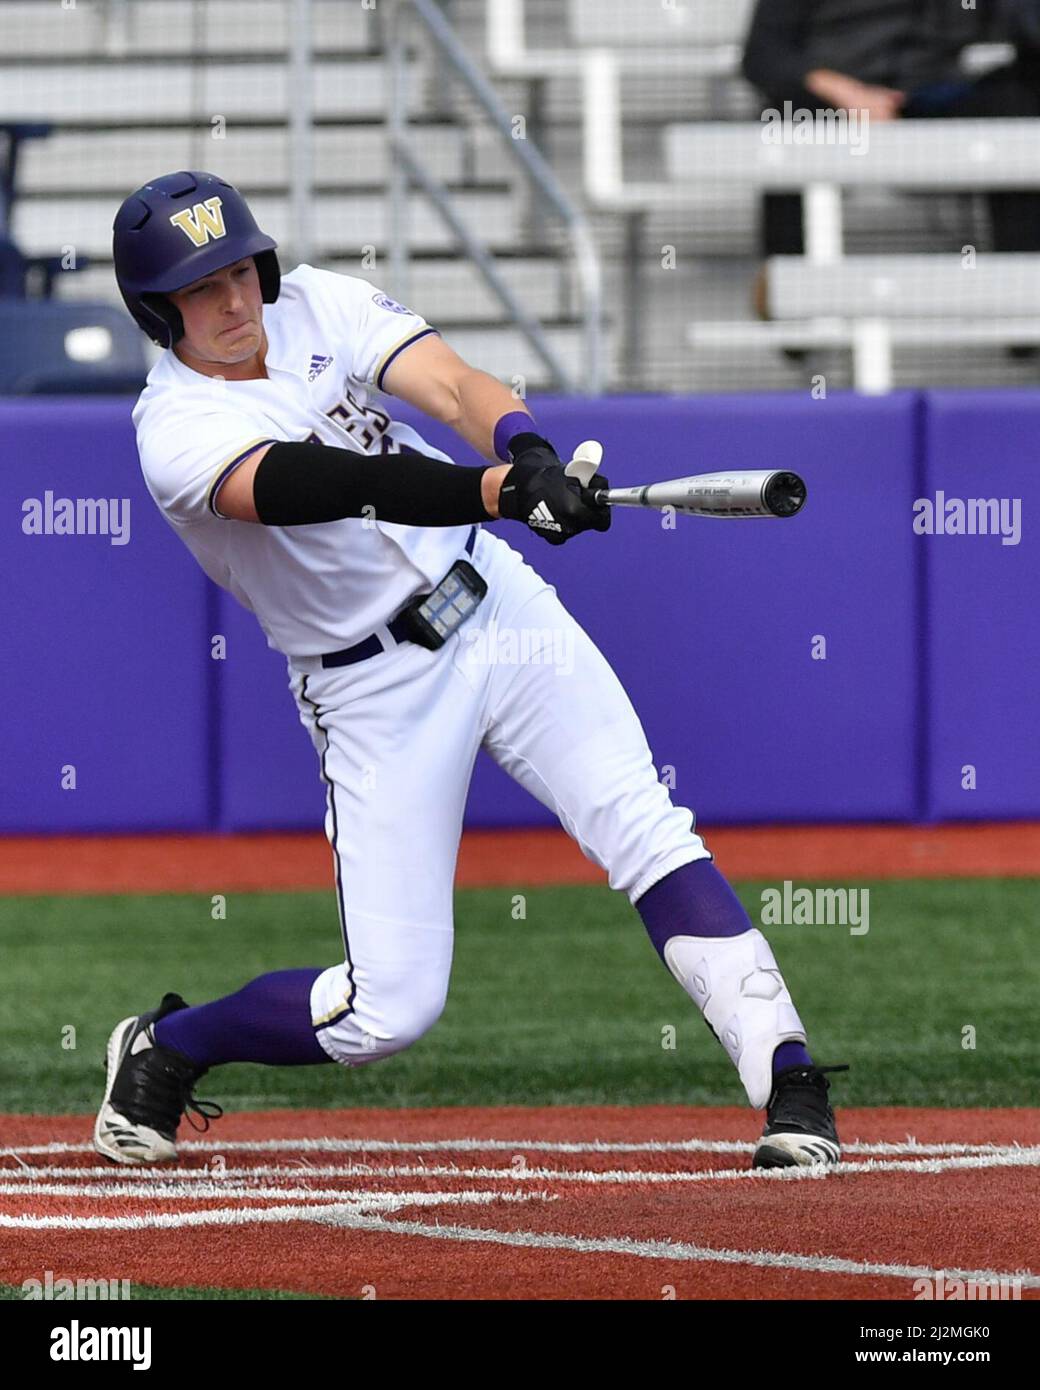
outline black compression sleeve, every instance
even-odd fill
[[[463,467],[415,453],[368,455],[314,443],[278,442],[271,446],[257,468],[253,484],[254,504],[260,522],[270,526],[304,525],[372,514],[380,520],[420,526],[450,526],[489,520],[481,498],[482,467]]]

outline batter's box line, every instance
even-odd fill
[[[468,1138],[433,1140],[403,1140],[322,1138],[280,1138],[261,1140],[184,1140],[180,1146],[182,1153],[277,1152],[306,1153],[333,1153],[514,1152],[523,1151],[567,1154],[664,1153],[751,1154],[758,1141],[705,1140],[661,1141],[575,1141],[513,1140]],[[843,1145],[843,1152],[876,1156],[913,1155],[984,1154],[1013,1151],[1026,1147],[1017,1142],[1006,1144],[982,1144],[951,1142],[923,1144],[908,1136],[905,1142],[851,1142]],[[53,1141],[45,1144],[20,1146],[18,1153],[25,1155],[94,1154],[90,1143]]]
[[[423,1177],[486,1181],[570,1183],[584,1185],[664,1185],[735,1181],[762,1183],[813,1181],[891,1173],[931,1176],[956,1171],[1040,1166],[1040,1146],[984,1154],[898,1160],[876,1160],[772,1169],[737,1168],[684,1171],[648,1169],[593,1170],[517,1166],[468,1168],[388,1165],[377,1172],[381,1180]],[[45,1180],[26,1181],[21,1174],[0,1174],[0,1195],[123,1195],[146,1196],[153,1185],[184,1184],[183,1190],[198,1195],[198,1186],[212,1186],[215,1196],[248,1195],[256,1190],[244,1186],[239,1180],[257,1175],[258,1168],[225,1169],[217,1179],[210,1170],[183,1170],[174,1177],[169,1170],[135,1174],[131,1187],[125,1184],[131,1173],[112,1174],[112,1185],[48,1185]],[[312,1176],[350,1178],[358,1174],[333,1166],[309,1170]],[[297,1177],[294,1171],[274,1168],[264,1170],[267,1176]],[[71,1177],[88,1172],[93,1176],[106,1175],[110,1170],[62,1170]],[[314,1189],[299,1189],[302,1196]]]
[[[161,1201],[248,1200],[307,1200],[340,1202],[365,1206],[382,1195],[397,1197],[428,1197],[435,1203],[453,1195],[450,1189],[420,1193],[413,1192],[382,1194],[372,1188],[263,1187],[219,1179],[203,1183],[183,1183],[168,1177],[166,1181],[153,1184],[130,1184],[123,1182],[83,1184],[61,1183],[0,1184],[0,1199],[16,1196],[69,1197],[109,1200]],[[555,1194],[529,1192],[508,1194],[495,1187],[476,1193],[483,1201],[560,1200]],[[384,1173],[383,1177],[421,1176],[412,1171],[406,1173]],[[503,1171],[500,1176],[509,1177],[509,1172]]]
[[[1040,1277],[1029,1270],[1011,1272],[939,1268],[853,1260],[829,1255],[808,1256],[788,1252],[746,1251],[662,1240],[644,1241],[621,1237],[586,1237],[547,1232],[502,1231],[491,1228],[433,1225],[417,1221],[368,1216],[346,1207],[302,1206],[272,1209],[223,1209],[197,1213],[154,1214],[146,1217],[13,1218],[0,1216],[0,1227],[28,1229],[58,1229],[67,1231],[172,1229],[209,1226],[228,1227],[256,1224],[284,1224],[302,1221],[365,1232],[521,1248],[612,1255],[671,1262],[716,1263],[783,1270],[866,1277],[889,1277],[907,1281],[919,1278],[934,1280],[942,1273],[947,1277],[986,1283],[1002,1280],[1020,1280],[1022,1288],[1040,1288]]]
[[[309,1192],[298,1194],[308,1198],[308,1204],[299,1205],[246,1208],[215,1208],[198,1212],[134,1214],[115,1216],[93,1215],[89,1216],[20,1214],[0,1213],[0,1228],[15,1230],[62,1230],[66,1231],[131,1230],[154,1228],[174,1228],[186,1225],[233,1225],[262,1221],[265,1215],[275,1224],[289,1219],[322,1222],[338,1214],[363,1212],[368,1209],[393,1211],[411,1207],[476,1206],[559,1201],[558,1195],[548,1192],[513,1192],[465,1190],[458,1192],[401,1192],[331,1193],[329,1203],[314,1204],[314,1198],[322,1195]],[[200,1193],[184,1194],[200,1201]],[[235,1194],[213,1194],[233,1198]],[[85,1195],[74,1189],[73,1195]]]

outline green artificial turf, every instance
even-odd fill
[[[409,1051],[350,1071],[334,1065],[286,1068],[234,1065],[211,1071],[197,1091],[228,1108],[553,1104],[741,1104],[743,1095],[730,1065],[685,994],[661,965],[635,912],[623,897],[604,888],[466,890],[457,894],[455,967],[448,1005],[439,1024]],[[837,924],[766,928],[809,1031],[819,1063],[851,1063],[851,1073],[835,1079],[834,1099],[841,1105],[1034,1106],[1040,1093],[1038,938],[1040,879],[887,881],[870,885],[870,932],[857,936]],[[331,894],[230,894],[225,921],[212,919],[210,898],[198,895],[0,898],[0,1112],[92,1112],[101,1098],[103,1045],[118,1019],[154,1006],[163,992],[175,989],[195,1004],[220,996],[268,970],[336,962],[340,935]],[[755,922],[760,921],[761,883],[738,888]],[[963,1046],[967,1028],[974,1028],[974,1049]]]

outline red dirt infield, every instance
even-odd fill
[[[668,1299],[759,1298],[913,1299],[942,1276],[947,1298],[957,1284],[990,1296],[1039,1297],[1034,1216],[1040,1204],[1040,1111],[847,1110],[840,1114],[846,1161],[830,1173],[754,1174],[747,1166],[761,1118],[750,1110],[658,1107],[277,1111],[226,1116],[203,1138],[182,1132],[182,1162],[157,1170],[108,1165],[90,1150],[90,1117],[3,1117],[0,1138],[0,1282],[17,1285],[32,1277],[126,1279],[134,1283],[280,1289],[377,1299]]]
[[[134,1284],[278,1289],[359,1299],[913,1299],[936,1285],[955,1296],[1040,1298],[1035,1215],[1040,1206],[1040,1110],[845,1110],[840,1116],[846,1159],[836,1171],[754,1174],[747,1165],[762,1118],[750,1110],[661,1107],[280,1111],[228,1115],[202,1139],[181,1126],[182,1163],[156,1170],[110,1166],[90,1149],[91,1118],[0,1116],[0,1283],[18,1285],[30,1278],[128,1279]],[[173,892],[321,890],[331,887],[330,849],[321,834],[224,836],[0,837],[0,894]],[[1040,824],[931,827],[855,826],[703,830],[721,869],[734,880],[1030,876],[1040,871]],[[469,832],[462,841],[458,886],[604,882],[562,831]]]
[[[332,881],[330,849],[321,833],[233,835],[0,836],[0,895],[148,892],[210,892],[216,882],[226,891],[282,891],[330,888]],[[1030,876],[1040,873],[1040,824],[1031,822],[986,823],[934,826],[854,825],[700,828],[722,871],[733,880],[754,878],[811,879]],[[456,884],[461,887],[603,883],[605,876],[560,829],[468,831],[462,839]]]

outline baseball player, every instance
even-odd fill
[[[565,467],[530,415],[500,382],[465,363],[423,319],[363,280],[302,265],[282,277],[273,240],[259,230],[242,195],[215,174],[179,171],[153,180],[125,199],[114,222],[114,271],[128,310],[163,351],[133,411],[143,475],[156,505],[208,575],[255,614],[271,646],[285,655],[292,697],[314,744],[327,791],[326,831],[333,855],[344,959],[324,967],[287,969],[261,976],[227,997],[192,1008],[169,992],[157,1008],[119,1022],[108,1042],[106,1088],[94,1131],[95,1149],[120,1164],[149,1164],[176,1159],[176,1128],[187,1109],[207,1123],[222,1111],[192,1094],[203,1073],[224,1063],[363,1065],[404,1050],[435,1023],[445,1003],[452,957],[454,872],[468,782],[480,746],[546,806],[638,910],[657,951],[734,1063],[751,1105],[767,1111],[755,1167],[832,1164],[841,1156],[825,1075],[808,1053],[805,1030],[768,944],[717,869],[687,810],[671,804],[633,708],[608,663],[549,587],[498,532],[524,524],[554,545],[610,526],[610,512]],[[485,467],[460,467],[391,415],[386,397],[398,397],[451,427],[489,461]],[[561,680],[548,660],[488,660],[488,641],[504,632],[567,635],[568,674]]]

